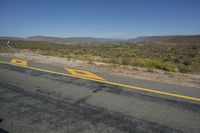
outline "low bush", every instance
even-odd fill
[[[200,73],[200,45],[195,45],[173,46],[163,46],[163,47],[156,45],[151,44],[151,45],[146,44],[140,46],[135,43],[130,43],[132,42],[127,43],[125,42],[119,45],[117,45],[110,43],[92,44],[88,45],[76,44],[60,44],[45,42],[39,42],[27,41],[17,40],[15,41],[11,41],[12,47],[19,49],[25,49],[38,54],[45,55],[56,56],[66,58],[70,58],[70,60],[76,59],[94,62],[94,61],[122,65],[136,66],[149,68],[153,68],[160,69],[168,71],[176,72],[178,71],[183,72]],[[0,39],[0,46],[5,46],[6,40]],[[0,52],[6,52],[6,50],[1,50]]]

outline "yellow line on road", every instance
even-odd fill
[[[97,76],[97,75],[87,71],[74,69],[64,68],[64,69],[70,73],[72,74],[70,75],[74,75],[80,77],[84,77],[98,80],[106,80],[101,77]]]
[[[19,65],[22,66],[20,65],[24,66],[27,66],[28,62],[24,60],[12,59],[10,62],[10,63]]]
[[[18,65],[3,61],[0,61],[0,63],[12,65],[24,68],[26,68],[39,71],[44,72],[60,75],[65,76],[80,78],[82,79],[94,81],[108,84],[119,86],[132,89],[135,90],[143,91],[159,94],[168,96],[175,97],[183,99],[191,100],[196,101],[200,101],[200,98],[199,98],[188,96],[172,93],[160,91],[146,88],[144,88],[133,86],[117,83],[104,80],[90,79],[92,78],[81,77],[74,75],[63,73],[47,70],[33,67],[25,66]]]

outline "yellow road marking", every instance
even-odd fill
[[[200,101],[200,98],[199,98],[188,96],[172,93],[166,92],[150,89],[144,88],[133,86],[123,84],[112,82],[101,80],[93,79],[85,77],[81,77],[69,74],[62,73],[48,70],[37,68],[25,66],[20,65],[16,64],[13,64],[8,62],[0,61],[0,63],[6,64],[13,65],[21,67],[30,69],[39,71],[44,72],[60,75],[65,76],[73,77],[89,80],[103,83],[119,86],[132,89],[135,90],[143,91],[159,94],[169,96],[175,97],[183,99],[196,101]]]
[[[81,70],[74,69],[64,68],[66,70],[71,74],[79,77],[84,77],[93,79],[102,80],[106,80],[90,72]]]
[[[10,61],[10,63],[18,65],[27,66],[28,62],[23,60],[13,59]]]

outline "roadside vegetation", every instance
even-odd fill
[[[66,58],[71,59],[77,59],[91,62],[101,62],[110,63],[116,65],[122,65],[135,66],[149,68],[153,68],[160,69],[172,72],[176,72],[191,73],[200,74],[200,45],[192,44],[177,45],[163,44],[164,45],[158,44],[152,44],[146,45],[146,43],[124,42],[117,44],[106,43],[96,44],[74,44],[70,45],[45,42],[40,42],[26,41],[16,40],[11,42],[13,47],[19,49],[27,50],[39,54],[44,55],[48,55]],[[6,40],[0,40],[0,45],[5,44]]]

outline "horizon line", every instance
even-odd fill
[[[101,37],[97,36],[99,37],[95,36],[97,37],[93,36],[65,36],[67,37],[62,36],[58,36],[44,35],[38,35],[22,36],[14,36],[4,35],[0,35],[1,38],[5,37],[16,38],[20,38],[25,39],[31,37],[46,37],[61,38],[90,38],[105,39],[135,39],[141,37],[161,37],[170,36],[168,37],[173,36],[196,36],[200,35],[200,33],[198,34],[170,34],[154,35],[145,35],[129,37],[103,37],[103,36]]]

